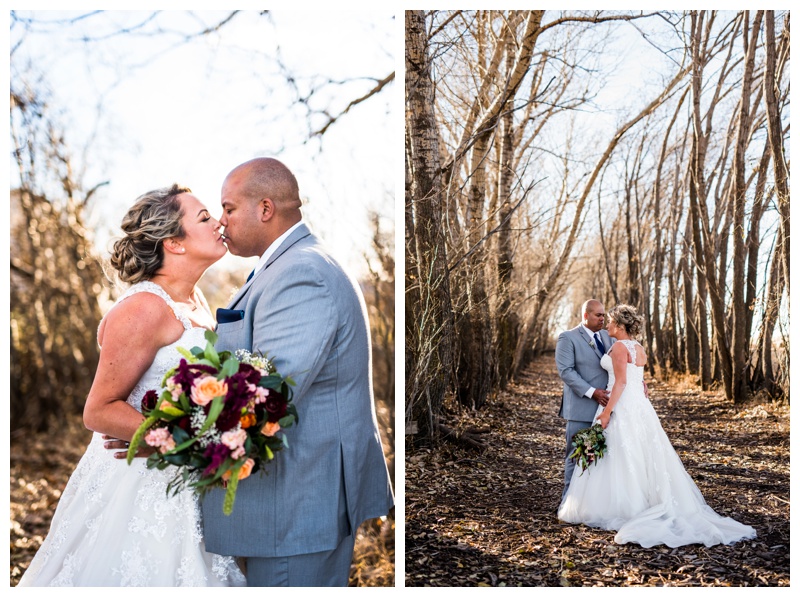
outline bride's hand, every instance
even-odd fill
[[[606,429],[610,421],[610,419],[611,413],[610,413],[605,410],[601,412],[602,413],[598,416],[598,420],[604,429]]]

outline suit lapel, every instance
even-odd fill
[[[250,286],[255,278],[254,275],[249,281],[247,281],[245,285],[241,287],[233,298],[229,303],[227,309],[233,309],[239,301],[244,295],[246,291]]]
[[[579,326],[575,328],[577,332],[583,340],[592,350],[598,358],[602,358],[603,354],[596,345],[589,337],[580,324]]]
[[[310,235],[310,231],[304,223],[297,227],[281,244],[267,261],[267,263],[248,281],[240,289],[234,297],[229,303],[227,308],[233,309],[244,296],[254,282],[266,269],[295,244],[302,239]]]

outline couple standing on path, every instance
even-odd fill
[[[659,544],[675,547],[695,543],[708,546],[755,538],[756,530],[727,517],[722,517],[709,507],[669,441],[650,402],[644,379],[644,367],[648,359],[644,349],[635,339],[644,320],[631,305],[617,305],[606,314],[602,302],[589,300],[582,305],[582,324],[559,335],[555,357],[557,369],[564,384],[560,415],[566,422],[565,482],[557,517],[562,521],[617,531],[614,540],[621,544],[632,542],[648,547]],[[569,458],[575,433],[596,423],[603,426],[607,449],[604,457],[583,471]],[[608,329],[603,329],[607,317]]]
[[[84,424],[96,433],[61,495],[48,535],[17,586],[347,586],[356,532],[362,521],[388,514],[393,505],[393,494],[378,428],[372,394],[369,327],[364,299],[356,282],[330,257],[302,221],[298,181],[285,165],[273,158],[257,158],[232,169],[221,187],[222,216],[218,221],[189,189],[175,185],[141,195],[122,221],[123,237],[115,243],[110,263],[129,287],[102,320],[98,330],[100,361],[84,410]],[[222,514],[223,489],[212,490],[201,502],[191,489],[167,496],[173,471],[147,468],[143,457],[128,465],[123,451],[143,420],[142,399],[148,390],[161,391],[161,378],[178,363],[178,349],[204,345],[205,331],[217,329],[217,351],[267,353],[277,369],[295,378],[293,398],[300,425],[284,430],[290,447],[269,468],[267,476],[253,475],[239,482],[235,509],[229,517]],[[260,258],[254,271],[216,321],[196,284],[205,271],[229,251],[236,256]]]

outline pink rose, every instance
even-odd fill
[[[160,428],[152,429],[145,435],[145,442],[149,445],[158,449],[159,452],[163,454],[173,449],[176,445],[172,436],[168,429],[162,427]]]
[[[223,433],[221,437],[221,442],[226,446],[233,451],[243,446],[247,438],[247,432],[240,428]]]

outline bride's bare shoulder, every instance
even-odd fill
[[[170,308],[162,298],[149,292],[138,292],[125,298],[113,306],[102,320],[98,330],[98,343],[101,347],[109,337],[125,337],[132,334],[157,337],[163,334],[164,329],[176,320]]]

